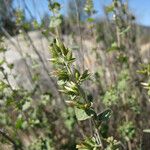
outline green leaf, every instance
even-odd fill
[[[72,58],[72,52],[70,50],[67,54],[67,59],[69,62]]]
[[[94,18],[89,18],[86,20],[90,23],[94,22]]]
[[[22,115],[20,113],[19,116],[17,118],[15,125],[16,129],[25,129],[27,126],[27,121],[24,120]]]
[[[122,35],[126,33],[130,30],[131,27],[129,26],[121,32],[120,31],[120,35]]]
[[[107,6],[105,9],[106,13],[110,13],[114,11],[114,5],[109,5],[111,6]]]
[[[96,111],[95,113],[94,109],[90,108],[86,109],[85,111],[87,114],[88,115],[96,118],[97,116]]]
[[[0,60],[0,66],[4,64],[5,62],[5,60]]]
[[[57,75],[59,80],[61,80],[65,81],[69,80],[69,76],[67,72],[64,70],[59,70]]]
[[[58,26],[62,23],[62,21],[60,17],[56,17],[52,16],[51,18],[50,25],[51,28],[54,28]]]
[[[18,118],[16,122],[16,127],[17,129],[21,129],[24,121],[23,118]]]
[[[31,104],[31,103],[32,102],[26,101],[22,108],[23,112],[24,111],[30,108]]]
[[[80,79],[82,80],[80,81],[87,79],[85,78],[89,77],[89,75],[88,70],[85,70],[82,75]]]
[[[86,120],[92,117],[93,115],[94,117],[93,111],[91,114],[89,111],[82,109],[80,109],[75,107],[75,112],[77,120],[81,121]]]
[[[18,129],[22,128],[22,125],[24,121],[22,118],[19,118],[16,122],[16,128]]]
[[[64,87],[66,91],[66,93],[73,95],[78,95],[78,91],[79,92],[77,87],[75,83],[71,81],[72,82],[67,82],[67,83]]]
[[[8,65],[9,69],[13,69],[14,65],[15,64],[8,64],[7,67]]]
[[[111,116],[112,112],[112,110],[110,109],[108,109],[104,111],[97,115],[97,120],[101,122],[109,120]]]
[[[6,50],[6,48],[2,47],[0,47],[0,52],[5,52]]]
[[[59,11],[61,9],[61,5],[57,2],[55,2],[49,5],[49,9],[52,11]]]
[[[34,29],[38,30],[37,29],[39,28],[39,24],[38,24],[37,20],[33,20],[32,24],[33,24]]]
[[[56,43],[59,48],[61,49],[61,53],[66,56],[68,52],[68,49],[64,47],[66,46],[60,41],[62,40],[56,39]]]
[[[75,76],[76,80],[79,80],[80,74],[79,70],[75,69]]]
[[[117,45],[117,43],[115,42],[113,43],[112,43],[110,48],[108,48],[108,51],[115,51],[120,49]]]
[[[124,55],[120,54],[117,58],[118,61],[122,63],[127,63],[128,61],[128,57]]]
[[[100,145],[97,145],[97,143],[94,137],[89,137],[87,138],[79,144],[77,145],[76,146],[77,149],[80,150],[96,150],[100,149]]]

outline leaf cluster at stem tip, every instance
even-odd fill
[[[81,120],[85,120],[91,118],[92,118],[98,122],[101,123],[102,121],[106,121],[110,119],[111,113],[112,113],[110,109],[106,109],[106,110],[98,114],[95,111],[92,106],[93,106],[91,101],[87,98],[85,90],[82,87],[82,82],[86,80],[89,76],[90,75],[88,71],[88,70],[81,72],[76,68],[74,67],[73,63],[75,60],[75,58],[74,58],[71,50],[65,47],[65,46],[61,40],[57,39],[55,39],[53,43],[50,45],[51,57],[50,61],[57,65],[54,75],[58,78],[58,84],[60,87],[60,91],[66,94],[69,98],[70,99],[65,102],[70,106],[75,108],[75,110],[76,118],[81,121]]]

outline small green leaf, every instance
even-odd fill
[[[89,18],[86,20],[90,23],[94,22],[94,18]]]
[[[50,25],[51,28],[54,28],[58,26],[62,23],[62,21],[60,17],[56,17],[52,16],[51,18]]]
[[[9,69],[13,69],[14,65],[15,64],[8,64],[7,67],[8,65]]]
[[[75,77],[77,81],[78,79],[79,81],[80,73],[76,68],[75,71]]]
[[[5,52],[6,50],[6,48],[2,47],[0,47],[0,52]]]
[[[61,80],[65,81],[69,80],[69,76],[67,72],[63,70],[58,71],[58,74],[57,75],[59,80]]]
[[[110,109],[108,109],[104,111],[97,115],[97,120],[100,121],[100,122],[109,120],[111,116],[112,112],[112,110]]]
[[[120,35],[122,35],[126,33],[130,30],[131,27],[129,26],[121,32],[120,31]]]
[[[24,120],[22,115],[20,113],[19,116],[17,118],[15,125],[16,129],[25,129],[27,126],[27,121]]]
[[[66,82],[68,83],[64,86],[66,93],[67,93],[71,95],[78,95],[78,89],[75,83],[73,82]]]
[[[120,49],[117,45],[117,43],[115,42],[113,43],[112,43],[110,48],[108,48],[108,51],[115,51]]]
[[[115,5],[110,5],[111,6],[107,6],[105,9],[106,13],[110,13],[113,12],[115,7],[113,6]]]
[[[22,108],[23,112],[24,111],[30,108],[31,104],[31,103],[32,102],[26,101]]]
[[[72,58],[72,52],[70,50],[67,54],[67,59],[69,62]]]
[[[57,2],[52,2],[54,3],[50,3],[49,6],[49,10],[54,11],[52,12],[56,12],[59,11],[61,9],[61,5]]]
[[[33,20],[32,24],[35,30],[36,29],[37,30],[39,28],[39,24],[38,24],[37,20]]]
[[[87,111],[88,110],[80,109],[75,107],[75,112],[77,120],[81,121],[86,120],[92,117],[93,115],[94,114]],[[87,112],[88,112],[88,113],[87,114]]]
[[[90,108],[89,108],[84,111],[88,114],[86,115],[92,116],[96,118],[97,116],[96,111],[95,113],[94,109]]]
[[[85,70],[82,75],[80,79],[83,80],[85,80],[89,75],[88,70]]]
[[[124,55],[122,55],[120,54],[117,58],[118,61],[122,63],[127,63],[128,59],[128,57]]]
[[[16,127],[17,129],[21,129],[24,121],[23,118],[18,118],[16,122]]]
[[[0,60],[0,66],[4,64],[5,62],[5,60]]]
[[[61,40],[56,39],[56,43],[59,48],[61,49],[61,53],[66,56],[68,52],[68,49],[64,47],[66,46],[60,41]]]

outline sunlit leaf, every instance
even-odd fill
[[[81,121],[86,120],[92,117],[93,116],[95,115],[83,109],[80,109],[76,107],[75,110],[75,112],[77,120]]]

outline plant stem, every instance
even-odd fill
[[[3,131],[0,129],[0,134],[11,143],[12,143],[15,150],[17,150],[19,148],[21,150],[23,149],[19,146],[18,147],[18,143],[17,145],[16,142],[11,138]]]
[[[83,66],[82,66],[84,70],[84,58],[83,45],[83,40],[81,30],[80,17],[79,12],[79,8],[77,0],[74,0],[76,9],[77,23],[79,31],[80,41],[80,55],[82,58],[82,60]],[[82,56],[82,54],[83,54],[83,55]]]
[[[88,102],[86,93],[84,91],[81,86],[77,83],[75,77],[74,78],[73,74],[69,65],[65,63],[65,65],[67,69],[67,70],[71,75],[73,80],[78,88],[79,89],[80,95],[85,101],[86,102]],[[93,130],[95,130],[96,140],[97,140],[97,144],[100,145],[103,150],[103,144],[101,139],[100,134],[97,127],[95,120],[92,118],[91,120],[93,123]]]
[[[103,145],[101,138],[99,133],[98,128],[94,119],[92,119],[94,126],[96,135],[96,139],[99,146],[100,145],[102,149],[104,148]]]

